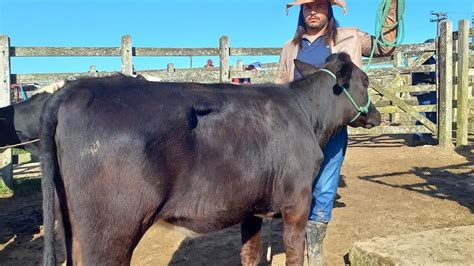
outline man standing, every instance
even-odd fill
[[[322,65],[331,53],[344,52],[348,53],[356,66],[362,67],[362,56],[370,56],[373,45],[377,45],[375,49],[375,56],[382,56],[391,54],[395,48],[378,45],[374,37],[355,28],[339,27],[332,10],[332,5],[337,5],[346,11],[344,2],[340,0],[296,0],[294,2],[287,4],[287,9],[293,6],[300,6],[299,18],[295,35],[284,46],[281,53],[279,62],[277,83],[285,83],[301,78],[301,74],[295,70],[293,61],[295,58],[318,67]],[[348,141],[347,128],[343,128],[340,132],[334,135],[323,149],[324,160],[313,185],[312,192],[313,197],[310,211],[309,220],[306,227],[306,247],[309,265],[323,265],[322,243],[325,235],[327,225],[331,218],[331,214],[338,184],[341,169]],[[389,42],[393,42],[397,34],[396,26],[397,20],[397,0],[392,0],[384,26],[383,37]]]
[[[436,72],[420,72],[412,73],[412,85],[427,84],[436,84]],[[410,93],[411,96],[415,96],[417,98],[419,105],[436,105],[437,96],[436,91],[431,91],[429,92],[414,92]],[[436,144],[436,141],[430,133],[415,133],[413,136],[411,145],[416,146],[421,145],[432,144]],[[436,112],[421,112],[422,115],[427,118],[432,122],[436,124],[437,116]],[[436,64],[436,60],[434,54],[424,62],[423,65],[431,65]],[[435,43],[434,39],[429,39],[424,42],[427,43]],[[422,125],[422,123],[417,120],[415,125]]]

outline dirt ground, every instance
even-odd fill
[[[325,256],[330,265],[343,265],[346,261],[345,256],[354,242],[375,237],[422,231],[432,229],[474,224],[474,155],[472,149],[455,150],[438,148],[433,146],[409,147],[405,145],[403,139],[395,137],[361,137],[351,137],[338,192],[339,196],[336,202],[332,221],[329,225],[324,247]],[[240,265],[239,255],[240,235],[238,225],[210,235],[193,238],[186,237],[182,232],[155,225],[144,236],[134,254],[132,265]],[[40,264],[41,259],[42,241],[40,227],[42,218],[41,209],[41,194],[39,188],[39,178],[24,181],[18,192],[12,197],[0,199],[0,265],[29,265]],[[281,222],[277,218],[273,223],[272,237],[273,265],[284,265],[285,258],[281,240]],[[266,221],[263,230],[263,243],[267,246],[270,223]],[[18,174],[28,171],[38,171],[20,165],[16,170]]]

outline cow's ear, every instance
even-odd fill
[[[342,54],[338,54],[338,61],[339,65],[337,69],[336,75],[338,80],[339,85],[344,87],[348,87],[352,74],[352,73],[354,66],[353,62],[351,61],[349,55],[348,55],[344,53],[340,53]]]
[[[294,59],[294,63],[296,68],[301,75],[303,77],[307,77],[317,72],[319,69],[310,64],[306,63],[303,62],[297,59]]]
[[[336,75],[338,78],[338,84],[342,86],[347,85],[350,83],[351,75],[352,77],[353,63],[351,62],[347,63],[343,63],[338,70]]]

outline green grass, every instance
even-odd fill
[[[26,151],[26,150],[18,148],[13,148],[12,151],[12,155],[16,155],[29,153]]]
[[[0,198],[4,198],[11,197],[13,195],[13,191],[8,188],[4,183],[3,180],[0,179]]]

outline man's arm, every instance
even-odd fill
[[[375,50],[374,56],[386,56],[392,54],[396,47],[387,46],[383,46],[376,43],[375,37],[369,34],[364,32],[360,32],[360,37],[362,41],[362,55],[369,57],[373,46],[376,44],[377,46]],[[397,27],[392,27],[397,24],[398,14],[398,9],[397,0],[392,0],[388,14],[386,19],[384,23],[383,31],[383,35],[385,39],[389,42],[394,42],[397,36]]]
[[[279,63],[277,71],[277,76],[275,82],[275,83],[279,84],[283,84],[288,83],[291,79],[290,75],[291,69],[291,67],[287,64],[289,56],[289,51],[291,43],[290,39],[283,47],[280,54]]]

